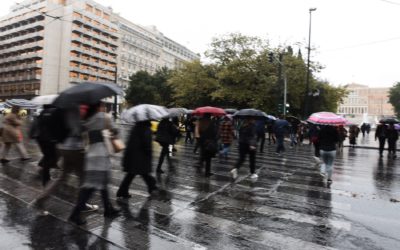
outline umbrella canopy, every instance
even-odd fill
[[[396,130],[400,130],[400,124],[394,124],[394,126]]]
[[[232,116],[237,117],[254,117],[263,118],[267,118],[267,114],[259,110],[255,109],[242,109],[238,111]]]
[[[231,108],[228,108],[223,110],[228,114],[233,114],[237,112],[239,110]]]
[[[29,109],[33,109],[37,108],[37,105],[36,105],[30,101],[25,99],[9,99],[11,100],[7,100],[5,104],[10,107],[15,106],[22,108]]]
[[[292,116],[286,116],[286,119],[288,122],[293,124],[294,123],[298,124],[302,122],[301,121],[299,118]]]
[[[32,103],[39,106],[44,105],[52,104],[54,101],[54,100],[59,96],[55,94],[53,95],[46,95],[38,96],[34,97],[31,101]]]
[[[127,110],[124,110],[121,115],[121,119],[126,122],[129,123],[134,123],[142,121],[159,120],[168,115],[169,115],[168,111],[165,107],[156,105],[146,104],[142,104],[133,107]]]
[[[270,120],[274,121],[278,119],[277,118],[271,115],[266,115],[266,117]]]
[[[307,120],[308,122],[316,124],[325,125],[345,125],[347,122],[348,121],[344,118],[334,113],[330,112],[316,112],[318,113],[313,113]]]
[[[207,106],[203,107],[200,107],[195,109],[192,113],[192,115],[198,115],[211,114],[215,116],[222,116],[226,114],[226,113],[223,109],[215,107]]]
[[[174,117],[178,117],[182,115],[188,114],[189,112],[190,111],[185,108],[172,108],[168,109],[169,114],[166,117],[166,118],[171,117],[171,118]]]
[[[65,108],[63,107],[68,107],[72,105],[85,104],[89,104],[89,105],[98,103],[101,99],[115,95],[123,95],[123,90],[119,87],[113,83],[88,82],[83,82],[72,87],[64,91],[57,97],[53,103],[54,106]]]
[[[399,120],[393,117],[389,117],[391,118],[384,118],[379,121],[381,123],[387,124],[392,123],[399,123]]]

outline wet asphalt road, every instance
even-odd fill
[[[34,158],[30,163],[19,163],[16,154],[10,155],[11,162],[0,167],[0,249],[400,249],[400,203],[389,201],[393,199],[400,200],[400,171],[398,166],[400,159],[379,158],[377,150],[345,147],[343,153],[337,155],[332,185],[329,189],[319,176],[312,159],[312,149],[308,144],[288,149],[282,158],[274,154],[274,146],[266,146],[265,152],[257,155],[257,171],[259,178],[254,181],[250,179],[247,161],[239,172],[239,178],[233,182],[230,177],[229,172],[237,158],[237,150],[235,145],[228,159],[220,161],[215,157],[211,166],[215,175],[208,179],[203,177],[203,170],[195,167],[199,155],[192,153],[193,145],[184,143],[182,139],[177,146],[178,151],[174,156],[174,167],[170,168],[164,163],[165,174],[158,178],[158,184],[162,191],[152,199],[148,197],[145,184],[138,176],[129,189],[133,197],[127,202],[115,201],[115,193],[124,174],[120,170],[120,154],[114,157],[113,178],[109,187],[113,202],[122,209],[122,216],[112,219],[104,219],[101,211],[87,214],[88,225],[78,227],[66,222],[77,196],[77,179],[73,175],[46,204],[50,215],[42,216],[41,211],[26,207],[28,203],[41,192],[41,187],[37,172],[38,149],[32,141],[27,147]],[[369,138],[359,139],[359,146],[375,145],[371,134]],[[159,147],[154,143],[154,167],[157,162]],[[101,199],[97,194],[91,202],[101,206]],[[59,171],[55,170],[52,174],[55,179]]]

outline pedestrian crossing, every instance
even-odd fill
[[[107,240],[122,248],[131,249],[297,249],[397,249],[391,247],[400,244],[399,236],[376,235],[377,229],[365,222],[369,216],[379,222],[388,220],[385,214],[370,214],[357,205],[372,206],[382,202],[370,180],[371,176],[375,178],[381,173],[386,180],[385,171],[379,170],[379,163],[370,150],[345,148],[343,153],[336,160],[332,186],[328,188],[320,176],[312,158],[313,149],[308,145],[304,145],[290,148],[281,156],[276,155],[274,145],[265,145],[264,153],[257,153],[256,166],[259,177],[255,180],[251,180],[247,161],[239,170],[239,176],[234,182],[229,175],[239,155],[234,145],[227,159],[214,158],[212,164],[213,177],[204,178],[204,170],[197,167],[199,154],[193,154],[193,145],[181,142],[176,145],[178,151],[173,156],[174,167],[168,168],[166,161],[163,166],[166,173],[161,176],[157,176],[158,184],[162,190],[158,196],[149,199],[145,183],[138,176],[132,184],[129,192],[133,196],[128,202],[120,202],[114,199],[116,191],[124,175],[120,165],[121,155],[116,155],[113,159],[112,179],[109,188],[114,203],[122,208],[122,216],[112,220],[104,219],[101,212],[87,214],[88,223],[83,229]],[[0,192],[28,203],[42,190],[37,175],[36,162],[23,164],[13,160],[9,165],[1,167],[0,176]],[[76,200],[78,180],[72,176],[45,205],[52,216],[65,222]],[[400,179],[400,175],[398,169],[392,169],[391,175],[392,183]],[[154,168],[157,162],[160,148],[154,143]],[[101,199],[97,194],[92,202],[101,206]],[[395,222],[393,228],[400,228]]]

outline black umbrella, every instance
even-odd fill
[[[259,110],[255,109],[242,109],[238,111],[232,116],[237,117],[252,117],[263,118],[267,118],[267,115],[263,112]]]
[[[63,108],[68,107],[72,105],[83,104],[87,104],[89,105],[97,103],[102,99],[108,97],[115,95],[123,95],[123,90],[119,87],[113,83],[89,82],[84,82],[76,85],[64,91],[57,97],[53,103],[53,105]]]
[[[399,123],[399,120],[393,117],[389,117],[391,118],[384,118],[379,121],[379,122],[384,124],[395,123]]]
[[[11,100],[7,100],[5,104],[10,107],[15,106],[22,108],[30,109],[34,109],[37,108],[37,105],[28,100],[22,99],[9,99]]]
[[[231,108],[226,108],[228,109],[224,109],[227,114],[233,114],[237,112],[239,110]]]

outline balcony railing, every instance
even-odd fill
[[[12,45],[14,43],[29,39],[37,37],[43,37],[44,39],[44,33],[43,31],[39,31],[39,32],[36,31],[31,33],[9,39],[2,41],[1,42],[2,45]],[[0,53],[2,52],[0,49]]]
[[[6,36],[30,29],[35,29],[44,28],[44,24],[42,21],[38,21],[30,24],[19,27],[15,29],[8,30],[5,32],[0,33],[0,40],[4,41],[8,41],[8,39],[2,39]]]
[[[38,58],[38,59],[42,58],[43,54],[43,52],[33,52],[35,53],[31,53],[23,55],[15,56],[11,56],[6,58],[0,59],[0,64],[4,63],[15,62],[24,60],[29,59],[33,59]]]
[[[10,72],[24,70],[35,68],[40,68],[42,67],[42,63],[31,63],[27,64],[23,63],[25,64],[15,65],[17,66],[0,67],[0,73],[6,72]]]

